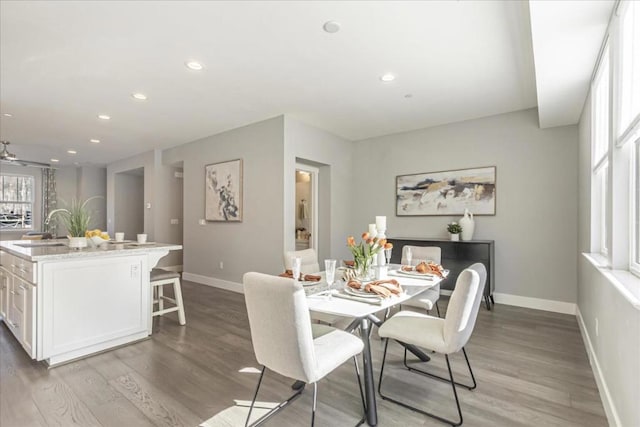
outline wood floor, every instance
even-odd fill
[[[243,295],[185,282],[183,288],[187,319],[187,327],[179,327],[174,313],[156,321],[151,339],[52,369],[30,360],[4,325],[0,326],[0,427],[41,426],[197,426],[209,419],[207,426],[241,426],[247,408],[240,401],[250,401],[258,376],[253,368],[257,368],[251,345]],[[540,311],[498,305],[492,313],[481,308],[476,328],[467,349],[479,385],[475,391],[459,390],[465,426],[607,426],[606,420],[575,317]],[[317,426],[353,426],[360,418],[362,410],[352,364],[347,363],[319,383]],[[390,363],[385,370],[385,389],[422,406],[452,417],[455,413],[450,386],[401,370],[401,347],[391,344]],[[378,398],[379,426],[439,426],[443,424]],[[299,399],[268,422],[269,426],[300,426],[309,424],[311,393],[307,389]],[[265,402],[275,402],[290,394],[290,380],[268,372],[258,400]],[[372,345],[377,382],[383,346],[374,330]],[[454,355],[454,371],[462,381],[466,380],[463,355]],[[442,372],[444,361],[437,355],[428,368]]]

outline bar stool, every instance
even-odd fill
[[[185,325],[186,321],[181,290],[180,277],[178,273],[157,268],[153,268],[150,274],[150,282],[152,299],[151,318],[155,316],[160,316],[172,312],[177,311],[180,325]],[[174,299],[163,295],[163,286],[173,284]],[[164,304],[165,300],[175,305],[165,309]],[[158,304],[158,309],[155,311],[155,304]],[[150,322],[149,329],[152,325],[152,322]]]

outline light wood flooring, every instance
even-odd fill
[[[196,426],[209,419],[209,426],[241,425],[247,408],[235,402],[250,400],[259,375],[252,370],[241,372],[244,368],[258,367],[253,355],[243,295],[185,282],[183,288],[187,319],[187,327],[179,327],[173,313],[155,321],[153,335],[151,339],[52,369],[30,360],[5,326],[0,326],[0,427],[42,426]],[[492,313],[481,307],[476,328],[467,349],[478,383],[476,391],[459,390],[465,426],[607,426],[606,420],[575,317],[497,304]],[[316,426],[353,426],[359,420],[362,410],[352,364],[347,363],[319,383],[319,398]],[[441,411],[448,416],[454,416],[455,408],[449,385],[409,373],[401,367],[401,346],[390,344],[390,362],[385,370],[385,388],[429,409]],[[443,424],[378,398],[379,426],[439,426]],[[269,426],[309,426],[311,393],[307,389],[300,398],[267,422]],[[259,401],[275,402],[289,395],[292,381],[267,371]],[[372,345],[377,382],[383,346],[374,329]],[[462,355],[453,355],[454,371],[463,382],[466,369]],[[428,367],[442,373],[445,361],[437,355]]]

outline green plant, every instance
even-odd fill
[[[56,209],[50,212],[45,221],[46,225],[54,216],[59,217],[66,228],[70,237],[85,237],[85,233],[88,229],[91,218],[90,212],[87,208],[87,204],[92,200],[97,198],[101,198],[101,196],[94,196],[82,201],[73,199],[69,208],[62,208]]]
[[[458,223],[454,222],[453,222],[447,225],[447,231],[452,234],[458,234],[462,232],[462,228]]]

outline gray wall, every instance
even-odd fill
[[[638,402],[640,394],[640,310],[634,307],[606,277],[609,269],[599,269],[579,254],[578,285],[578,307],[587,337],[586,341],[591,343],[596,362],[592,364],[597,377],[601,375],[602,380],[599,384],[602,398],[610,397],[610,401],[620,426],[637,426],[640,419],[640,406]],[[588,99],[579,124],[579,206],[578,212],[579,236],[579,252],[590,253],[591,151],[591,117],[590,100]]]
[[[506,294],[572,303],[576,303],[577,130],[576,126],[539,129],[536,109],[522,111],[361,141],[355,144],[353,182],[348,186],[352,200],[353,220],[351,227],[353,233],[367,230],[367,224],[372,223],[376,215],[387,215],[388,237],[448,237],[445,224],[460,217],[395,217],[395,177],[399,175],[485,166],[497,166],[497,214],[493,216],[477,216],[475,238],[496,240],[496,292]]]
[[[91,167],[83,166],[78,169],[78,182],[77,199],[84,200],[96,196],[100,198],[90,201],[91,215],[91,224],[92,228],[98,228],[106,231],[106,168],[102,167]]]
[[[144,177],[123,172],[115,174],[115,192],[118,196],[115,201],[113,221],[114,227],[114,232],[124,232],[126,240],[136,240],[137,234],[142,233],[144,229]]]
[[[163,164],[170,165],[181,161],[184,171],[184,271],[193,274],[237,283],[241,283],[243,274],[248,271],[259,271],[272,274],[281,272],[284,228],[283,177],[283,116],[239,128],[167,150],[163,154]],[[199,219],[203,219],[205,210],[204,202],[205,186],[204,170],[206,165],[236,159],[243,159],[243,222],[209,222],[203,226],[198,223]],[[295,165],[289,173],[293,179]],[[224,262],[224,269],[219,269],[220,262]]]

